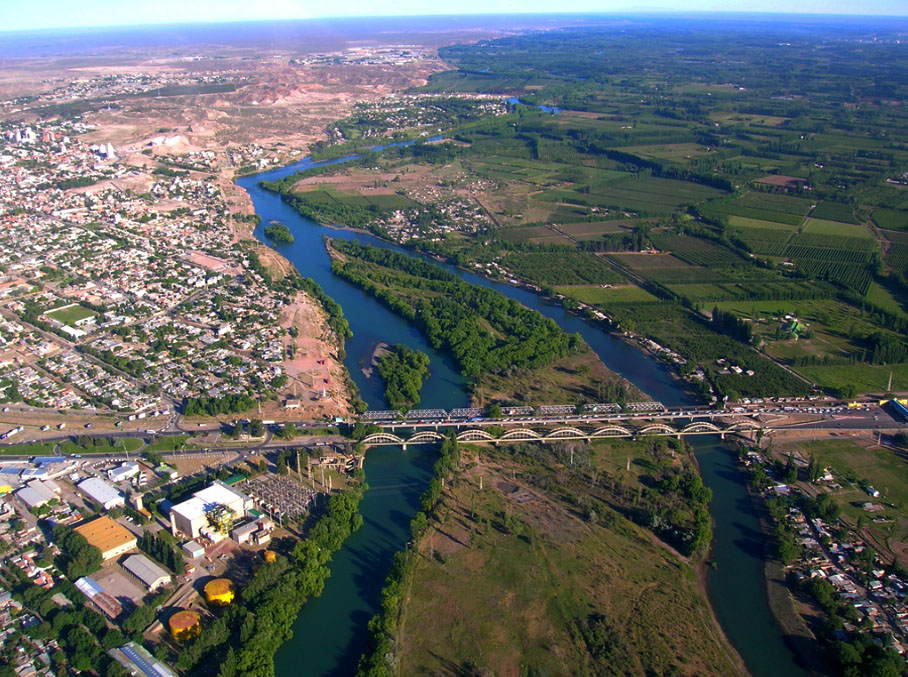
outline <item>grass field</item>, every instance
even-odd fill
[[[566,224],[558,226],[559,230],[576,239],[581,240],[595,239],[604,234],[608,234],[631,230],[638,221],[632,220],[615,220],[607,221]]]
[[[908,300],[895,289],[890,290],[876,281],[871,287],[866,297],[867,301],[888,311],[895,314],[908,317]]]
[[[872,235],[864,226],[821,219],[811,217],[807,219],[804,230],[807,233],[838,236],[852,238],[872,239]]]
[[[144,442],[141,438],[120,438],[115,440],[115,444],[106,444],[88,447],[83,447],[74,442],[68,441],[60,444],[60,451],[64,454],[91,454],[95,453],[100,454],[122,453],[125,451],[134,451],[143,446]]]
[[[20,444],[14,445],[0,449],[0,455],[18,455],[51,456],[55,454],[56,442],[35,442],[37,443]]]
[[[191,435],[178,435],[176,436],[163,437],[153,443],[148,445],[143,451],[148,452],[166,452],[180,450],[186,442],[191,439]]]
[[[587,674],[737,674],[712,621],[692,569],[654,541],[650,535],[609,508],[596,506],[602,514],[594,523],[580,519],[572,508],[536,489],[527,500],[514,500],[510,469],[483,462],[446,489],[441,510],[441,523],[423,539],[404,608],[399,636],[400,674],[582,675]],[[583,629],[590,618],[602,618],[605,646],[593,643]],[[517,482],[521,484],[522,470],[517,466]],[[483,491],[479,490],[479,474],[483,476]],[[558,471],[547,471],[554,482]]]
[[[94,311],[78,305],[74,305],[69,307],[64,307],[56,310],[52,310],[45,312],[46,316],[56,320],[68,326],[75,327],[77,321],[91,317],[95,317],[99,314]]]
[[[876,365],[858,364],[854,365],[820,366],[816,367],[800,367],[796,370],[810,380],[831,388],[839,388],[852,384],[856,387],[858,392],[879,393],[885,393],[890,373],[892,373],[892,390],[902,392],[908,392],[908,364],[888,365]]]
[[[790,225],[773,221],[764,220],[733,215],[728,216],[729,225],[739,228],[750,228],[778,230],[789,234],[795,232],[796,228]]]
[[[868,315],[862,315],[855,307],[833,299],[823,299],[752,301],[746,299],[738,301],[721,301],[716,304],[719,308],[730,311],[741,317],[753,320],[754,335],[766,340],[765,352],[775,358],[787,361],[797,357],[824,356],[836,357],[861,356],[863,351],[861,338],[879,330]],[[885,380],[880,386],[878,378],[865,379],[860,376],[862,370],[872,372],[878,368],[867,365],[848,366],[796,367],[798,372],[818,383],[832,387],[839,387],[847,382],[847,378],[857,378],[856,384],[863,384],[861,391],[871,391],[885,386]],[[808,324],[814,335],[812,339],[776,340],[776,330],[789,312]]]
[[[502,229],[499,234],[502,239],[511,242],[519,243],[530,242],[536,244],[551,244],[572,245],[571,241],[561,234],[551,229],[544,226],[531,226],[525,227],[515,226]]]

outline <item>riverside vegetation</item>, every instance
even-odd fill
[[[554,384],[546,393],[557,393],[557,401],[574,398],[580,401],[589,401],[597,391],[620,398],[626,397],[627,385],[605,369],[579,335],[566,333],[552,320],[491,289],[467,283],[432,263],[387,250],[337,238],[330,242],[333,272],[367,292],[396,313],[414,323],[425,335],[433,347],[451,354],[475,395],[487,383],[523,393],[501,398],[509,401],[533,399],[534,380],[542,374]]]
[[[423,352],[411,349],[404,345],[395,345],[378,359],[378,371],[385,383],[385,396],[389,406],[399,410],[409,409],[419,404],[421,391],[423,383],[429,376],[429,357]]]

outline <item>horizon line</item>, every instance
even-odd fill
[[[7,29],[0,27],[0,35],[72,32],[99,30],[139,29],[169,26],[208,26],[279,23],[286,22],[351,21],[401,19],[425,19],[487,17],[558,18],[609,18],[709,16],[714,17],[732,16],[741,17],[793,19],[797,18],[856,19],[867,21],[882,19],[908,19],[908,13],[900,14],[890,13],[864,14],[832,13],[817,11],[780,11],[689,9],[682,10],[663,8],[620,9],[589,12],[503,12],[497,11],[461,13],[397,14],[383,14],[367,16],[353,16],[349,15],[258,18],[192,21],[162,21],[120,24],[68,25],[35,28],[21,28]]]

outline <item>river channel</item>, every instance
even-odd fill
[[[365,644],[368,620],[379,610],[381,589],[394,554],[405,547],[409,534],[409,523],[418,508],[418,497],[430,479],[434,456],[431,447],[408,447],[407,451],[389,447],[370,450],[364,466],[369,489],[361,505],[365,525],[336,553],[322,597],[308,601],[293,627],[293,638],[280,648],[274,660],[278,677],[305,676],[339,676],[352,674]],[[262,221],[254,235],[264,243],[263,227],[273,219],[288,225],[296,241],[275,246],[306,277],[312,278],[343,308],[354,335],[347,343],[346,366],[371,409],[387,409],[379,377],[366,378],[362,370],[377,342],[400,343],[429,354],[431,375],[424,387],[420,407],[449,409],[469,404],[458,369],[449,357],[433,349],[416,329],[357,288],[331,274],[324,236],[357,240],[375,246],[405,251],[366,234],[323,227],[299,215],[276,195],[261,188],[258,181],[279,179],[296,171],[344,161],[349,158],[318,163],[306,159],[288,167],[241,178],[238,182],[249,194]],[[734,455],[712,438],[695,438],[694,446],[705,484],[713,490],[712,514],[715,531],[713,558],[717,566],[708,575],[709,598],[724,631],[754,676],[781,677],[806,674],[797,664],[769,610],[763,573],[764,538],[746,492],[745,477],[735,465]],[[555,320],[567,333],[579,332],[608,368],[628,379],[649,396],[669,406],[695,403],[695,397],[659,362],[624,341],[601,330],[530,291],[489,280],[449,266],[443,266],[469,282],[490,287]]]

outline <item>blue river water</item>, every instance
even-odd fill
[[[364,647],[368,620],[380,609],[380,591],[394,554],[405,547],[409,534],[409,522],[418,507],[418,497],[430,479],[434,453],[428,447],[408,447],[407,452],[389,447],[369,451],[364,466],[370,488],[361,504],[365,525],[345,543],[330,565],[332,574],[321,597],[308,602],[293,626],[294,637],[279,650],[275,658],[277,675],[350,675]],[[403,251],[370,235],[319,225],[302,217],[278,197],[257,185],[263,180],[277,180],[299,170],[344,162],[347,158],[318,163],[306,159],[291,166],[239,179],[238,184],[247,190],[262,221],[254,235],[264,242],[264,225],[275,219],[289,226],[296,241],[274,247],[304,275],[313,279],[342,306],[355,336],[347,342],[346,365],[364,400],[374,409],[387,408],[380,378],[366,378],[360,369],[378,342],[401,343],[429,354],[431,374],[424,387],[420,407],[449,409],[469,404],[462,377],[449,356],[433,349],[416,329],[358,289],[331,273],[324,237],[344,238]],[[736,468],[733,455],[713,438],[697,438],[694,447],[705,482],[713,491],[712,513],[715,531],[712,558],[718,565],[708,578],[710,600],[720,624],[753,675],[775,677],[803,674],[770,612],[765,591],[763,537],[748,498],[743,474]],[[439,264],[469,282],[492,288],[555,320],[565,331],[579,333],[608,368],[626,378],[651,397],[669,406],[696,403],[695,396],[661,363],[636,348],[528,290],[488,280],[455,267]]]

